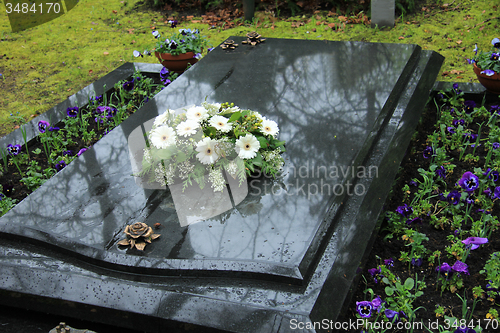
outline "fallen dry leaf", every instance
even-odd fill
[[[399,36],[398,39],[401,40],[405,39],[405,37],[403,36]]]
[[[115,14],[117,14],[117,11],[115,10],[111,11]]]
[[[462,40],[458,40],[458,41],[455,42],[460,45],[462,42]]]
[[[109,52],[105,51],[104,53],[103,51],[103,55],[107,56],[108,54],[109,56]]]

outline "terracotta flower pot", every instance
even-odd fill
[[[493,74],[492,76],[488,76],[484,74],[481,74],[481,69],[477,67],[475,63],[473,65],[475,74],[476,74],[479,81],[486,89],[488,91],[494,94],[500,95],[500,74],[498,73]]]
[[[163,53],[155,52],[155,56],[157,57],[161,64],[171,71],[178,73],[183,73],[187,69],[188,65],[193,65],[199,60],[193,56],[196,54],[193,52],[189,52],[182,54],[173,56],[169,53]]]

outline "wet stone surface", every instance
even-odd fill
[[[268,39],[254,46],[241,44],[243,37],[230,37],[241,46],[233,50],[215,49],[132,116],[0,219],[0,237],[10,242],[0,248],[0,293],[17,296],[13,305],[69,315],[87,312],[89,320],[133,328],[138,323],[126,314],[135,314],[149,323],[140,329],[152,332],[186,323],[235,332],[289,332],[291,319],[301,322],[336,319],[349,295],[348,291],[356,277],[356,269],[372,239],[378,215],[442,62],[442,56],[410,45]],[[276,182],[261,175],[248,179],[244,193],[226,190],[219,196],[193,189],[184,193],[172,188],[157,188],[134,176],[143,146],[142,134],[151,128],[153,118],[166,110],[201,104],[205,99],[210,102],[232,102],[241,108],[254,110],[280,124],[279,140],[286,140],[284,175]],[[150,226],[160,223],[160,237],[142,251],[117,246],[126,226],[135,222],[143,222]],[[62,309],[63,302],[69,302],[73,307]]]

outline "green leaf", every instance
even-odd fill
[[[267,148],[268,146],[268,141],[265,137],[261,136],[256,136],[257,139],[260,143],[260,147],[263,148]]]
[[[241,112],[238,111],[238,112],[233,113],[229,119],[228,122],[233,122],[237,120],[242,116]]]
[[[389,282],[388,278],[384,277],[382,280],[382,282],[384,282],[386,284],[390,284],[390,280]]]
[[[411,278],[407,278],[404,284],[405,289],[409,290],[413,289],[414,285],[414,280]]]
[[[394,293],[394,289],[388,286],[385,289],[386,295],[388,296],[392,296]]]

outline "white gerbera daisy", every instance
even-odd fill
[[[165,126],[160,126],[155,128],[151,133],[150,135],[150,139],[154,147],[161,149],[166,148],[171,145],[174,145],[176,140],[176,136],[175,132],[172,127],[167,126],[163,125]]]
[[[180,136],[187,137],[187,136],[196,134],[197,130],[199,127],[199,123],[194,120],[189,120],[188,118],[188,120],[181,122],[176,128],[177,132]]]
[[[201,163],[206,164],[211,164],[215,163],[218,159],[219,157],[215,150],[215,147],[216,141],[211,139],[210,137],[206,137],[197,144],[196,151],[198,152],[197,157]]]
[[[262,128],[262,132],[265,134],[273,136],[273,137],[277,135],[279,131],[279,129],[277,123],[272,120],[266,119],[264,119],[261,124]]]
[[[197,122],[200,122],[207,119],[209,115],[207,111],[204,107],[199,106],[195,106],[187,110],[186,115],[188,120],[193,120]]]
[[[258,150],[259,150],[260,146],[260,142],[254,136],[250,134],[246,134],[244,137],[240,137],[235,143],[237,152],[239,157],[243,159],[250,159],[255,157]]]
[[[218,130],[224,133],[226,133],[230,131],[232,127],[228,122],[228,118],[219,115],[215,115],[210,119],[209,124]]]

